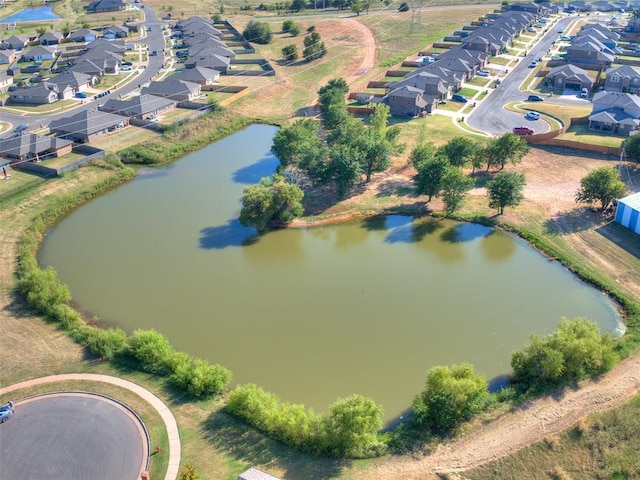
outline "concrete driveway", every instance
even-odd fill
[[[0,478],[4,479],[115,480],[137,480],[146,468],[149,455],[149,448],[146,430],[137,417],[119,403],[101,396],[85,393],[65,392],[34,397],[16,404],[16,413],[11,419],[0,426]]]

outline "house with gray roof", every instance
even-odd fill
[[[224,46],[209,44],[196,44],[196,45],[189,47],[188,54],[189,57],[203,57],[207,56],[216,55],[227,58],[231,59],[235,59],[236,55],[235,52]]]
[[[601,67],[609,67],[615,62],[615,55],[608,53],[609,50],[600,42],[595,39],[590,39],[583,43],[576,42],[567,48],[566,53],[568,62],[589,65],[593,65]]]
[[[98,76],[75,71],[68,71],[59,74],[47,81],[50,83],[56,84],[61,91],[65,89],[68,86],[72,88],[74,93],[82,92],[88,89],[98,83]]]
[[[204,67],[195,66],[194,68],[186,69],[175,73],[169,78],[176,78],[203,85],[212,85],[217,83],[220,76],[220,72]]]
[[[102,34],[105,39],[112,40],[118,38],[126,38],[129,34],[129,28],[125,26],[121,25],[111,25],[113,26],[106,27],[102,30]]]
[[[138,120],[149,120],[157,117],[161,114],[173,110],[176,105],[176,101],[168,98],[164,98],[147,94],[131,97],[133,98],[126,100],[110,99],[99,109],[102,111],[112,113],[123,116],[132,118]]]
[[[72,116],[55,120],[51,122],[49,126],[52,133],[60,137],[81,143],[86,143],[102,136],[119,130],[128,126],[129,122],[128,118],[106,112],[102,112],[97,110],[84,110]]]
[[[11,92],[8,101],[14,104],[22,104],[35,105],[50,104],[58,100],[60,92],[57,86],[46,82],[41,82],[31,87],[17,88]],[[66,99],[73,95],[71,90],[66,92],[62,91],[63,96],[67,95]]]
[[[5,71],[0,71],[0,93],[5,93],[8,91],[9,87],[13,85],[14,81],[14,78]]]
[[[14,62],[17,58],[16,52],[13,50],[8,49],[6,50],[0,50],[0,64],[10,64]]]
[[[29,41],[29,37],[24,35],[13,35],[3,40],[0,46],[3,49],[20,50],[24,48],[28,45]]]
[[[279,478],[274,476],[260,470],[254,467],[253,467],[248,470],[242,473],[238,476],[237,480],[282,480]]]
[[[57,53],[57,49],[55,45],[53,46],[48,46],[38,45],[27,51],[22,54],[22,58],[27,61],[39,61],[52,60]]]
[[[640,97],[634,94],[602,91],[595,94],[593,98],[593,105],[592,114],[589,118],[589,129],[594,130],[624,135],[629,135],[638,130],[640,123]]]
[[[69,40],[73,42],[92,42],[97,39],[99,35],[98,31],[85,28],[81,28],[69,34]]]
[[[222,74],[227,74],[230,68],[230,58],[215,54],[201,56],[189,57],[185,63],[185,67],[188,69],[198,66],[218,71]]]
[[[389,92],[403,86],[409,86],[420,89],[421,91],[429,96],[433,96],[436,100],[441,101],[449,99],[453,91],[452,85],[448,84],[439,76],[434,73],[422,71],[418,73],[406,76],[404,79],[398,82],[392,82],[385,85],[385,89]]]
[[[593,87],[593,81],[586,70],[571,64],[566,64],[552,68],[545,77],[545,82],[548,87],[563,89],[567,88],[574,89],[579,91],[586,87],[590,91]]]
[[[382,98],[382,102],[387,103],[390,109],[390,113],[393,115],[414,117],[422,114],[423,112],[430,113],[436,108],[437,102],[435,97],[427,95],[419,88],[413,87],[408,85],[404,85],[392,90]]]
[[[91,4],[90,7],[92,9],[97,13],[111,12],[125,10],[126,8],[126,3],[122,0],[99,0]]]
[[[474,65],[479,69],[484,69],[486,66],[490,57],[487,53],[479,51],[468,49],[461,46],[454,46],[446,51],[438,54],[436,58],[437,60],[454,59],[461,59],[472,65]]]
[[[148,86],[143,88],[141,92],[142,95],[154,95],[159,97],[168,98],[179,102],[182,101],[189,101],[198,97],[201,93],[201,84],[178,79],[173,79],[172,75],[165,80],[161,81],[151,81]]]
[[[629,65],[624,65],[606,70],[606,75],[604,89],[609,92],[620,92],[637,94],[640,88],[640,71]]]
[[[81,59],[70,67],[69,71],[84,73],[91,76],[100,77],[104,76],[106,72],[107,65],[104,59],[102,61],[98,60],[94,61],[89,59]]]
[[[38,38],[38,42],[42,45],[56,45],[60,43],[64,37],[63,33],[51,32],[46,32]]]
[[[523,11],[537,15],[543,15],[545,11],[545,7],[537,3],[531,2],[526,3],[514,3],[508,6],[509,9],[513,11]]]
[[[22,132],[21,134],[0,140],[0,156],[7,158],[13,163],[20,161],[38,161],[50,158],[59,157],[71,152],[73,146],[73,142],[59,138],[43,136],[32,133]]]

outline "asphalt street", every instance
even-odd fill
[[[536,125],[537,121],[527,121],[522,113],[511,112],[505,109],[504,105],[517,100],[525,101],[528,95],[520,90],[522,84],[531,72],[530,66],[531,62],[545,56],[554,41],[558,39],[560,35],[557,31],[565,29],[575,17],[565,17],[550,26],[548,31],[541,39],[515,67],[511,69],[500,85],[478,105],[468,117],[467,122],[473,128],[494,134],[500,134],[511,132],[514,127],[523,125],[530,126],[541,132],[545,130]],[[545,98],[545,101],[556,101],[564,104],[564,100]]]
[[[10,480],[28,479],[101,480],[132,480],[140,478],[140,473],[146,469],[148,452],[146,433],[130,413],[114,402],[101,397],[88,394],[61,393],[61,394],[41,396],[16,405],[16,413],[10,420],[0,425],[0,478]]]

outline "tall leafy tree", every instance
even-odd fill
[[[336,78],[331,80],[325,85],[318,90],[318,98],[320,110],[325,127],[330,130],[338,125],[348,116],[346,108],[345,96],[348,92],[348,86],[346,82],[343,78]]]
[[[377,432],[382,428],[382,408],[372,400],[361,395],[352,395],[346,398],[337,400],[331,407],[329,416],[327,420],[329,445],[332,454],[338,457],[363,455],[366,451],[377,443]]]
[[[498,167],[501,171],[505,166],[508,163],[516,164],[521,162],[522,158],[530,151],[530,148],[524,139],[513,133],[507,133],[499,137],[490,140],[484,152],[488,170],[492,167]]]
[[[291,222],[295,218],[302,216],[304,210],[301,202],[304,196],[303,191],[295,185],[290,184],[280,175],[275,174],[272,180],[264,177],[258,185],[246,187],[243,192],[243,204],[239,220],[243,226],[252,226],[261,233],[271,227],[281,226]]]
[[[592,203],[598,200],[601,204],[602,210],[604,210],[611,204],[613,200],[623,196],[627,189],[626,185],[621,179],[619,172],[613,167],[602,166],[593,170],[580,180],[580,189],[576,193],[576,202],[581,203]]]
[[[377,104],[374,108],[374,113],[371,115],[370,124],[365,130],[366,134],[363,139],[365,143],[362,147],[365,151],[363,170],[366,177],[366,182],[369,182],[372,174],[376,172],[382,172],[388,169],[392,165],[391,156],[401,153],[405,147],[398,141],[400,132],[399,127],[388,127],[388,121],[390,114],[389,106],[384,104]]]
[[[458,136],[453,138],[440,148],[439,151],[448,158],[451,165],[458,167],[464,167],[472,157],[477,148],[477,143],[467,137]]]
[[[324,173],[325,177],[325,181],[330,181],[334,183],[339,197],[344,197],[356,184],[362,175],[363,155],[362,151],[350,145],[340,143],[333,146],[329,149],[326,169]]]
[[[415,424],[424,428],[440,431],[445,431],[454,429],[462,422],[471,418],[485,409],[488,404],[489,395],[485,378],[475,372],[471,364],[461,364],[450,367],[444,366],[435,367],[428,371],[425,384],[425,388],[415,399],[412,406]]]
[[[492,208],[497,208],[499,215],[503,213],[505,207],[514,207],[518,205],[524,197],[522,192],[526,182],[524,174],[513,172],[499,172],[492,181],[488,182],[487,186],[490,198],[489,205]]]
[[[293,61],[297,60],[298,56],[298,49],[297,45],[293,44],[289,44],[282,48],[282,52],[283,58],[287,61]]]
[[[415,192],[419,195],[428,195],[428,201],[431,201],[432,197],[438,196],[442,185],[442,179],[447,169],[450,165],[446,157],[437,154],[437,150],[433,144],[427,143],[416,146],[410,155],[410,161],[416,170],[416,174],[413,178],[415,186]]]
[[[262,44],[268,44],[273,40],[273,35],[270,24],[266,22],[250,21],[245,28],[243,35],[246,40],[252,42]]]
[[[468,191],[472,189],[475,183],[474,179],[466,176],[458,167],[450,166],[445,172],[442,178],[441,183],[442,191],[441,195],[445,206],[445,213],[449,215],[457,211],[461,206]]]
[[[302,119],[294,122],[293,124],[280,128],[274,137],[271,152],[279,158],[281,166],[294,165],[299,165],[308,154],[312,151],[317,151],[322,147],[322,143],[319,137],[319,125],[317,121],[310,119]]]
[[[308,61],[312,61],[320,58],[327,54],[327,50],[322,40],[320,34],[314,31],[309,34],[303,41],[305,47],[303,51],[303,58]]]

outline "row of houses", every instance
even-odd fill
[[[437,56],[435,61],[407,74],[401,81],[388,83],[385,87],[386,93],[382,101],[389,104],[391,113],[395,115],[416,116],[425,113],[431,113],[439,103],[451,97],[452,93],[457,91],[487,65],[490,57],[504,51],[513,40],[539,18],[530,12],[513,10],[496,16],[492,19],[487,18],[483,27],[478,28],[461,40],[461,44],[453,47]]]
[[[222,40],[223,32],[214,27],[213,21],[202,17],[194,16],[176,23],[172,30],[172,37],[181,40],[180,50],[178,49],[177,55],[184,58],[184,65],[188,69],[198,66],[218,71],[223,74],[227,74],[230,69],[230,65],[236,57],[236,53],[227,47],[226,43]]]
[[[584,25],[581,29],[571,41],[571,45],[566,50],[566,60],[571,63],[586,65],[593,65],[602,68],[607,68],[612,66],[616,59],[616,55],[623,51],[617,46],[621,35],[611,30],[606,26],[598,23]]]
[[[30,46],[40,45],[45,46],[57,45],[67,42],[74,42],[85,43],[93,41],[100,37],[108,39],[125,38],[130,34],[131,27],[126,25],[112,25],[106,26],[99,30],[84,28],[80,28],[72,32],[67,33],[55,32],[47,32],[39,36],[21,35],[13,35],[3,40],[0,44],[0,50],[10,50],[19,51]]]

